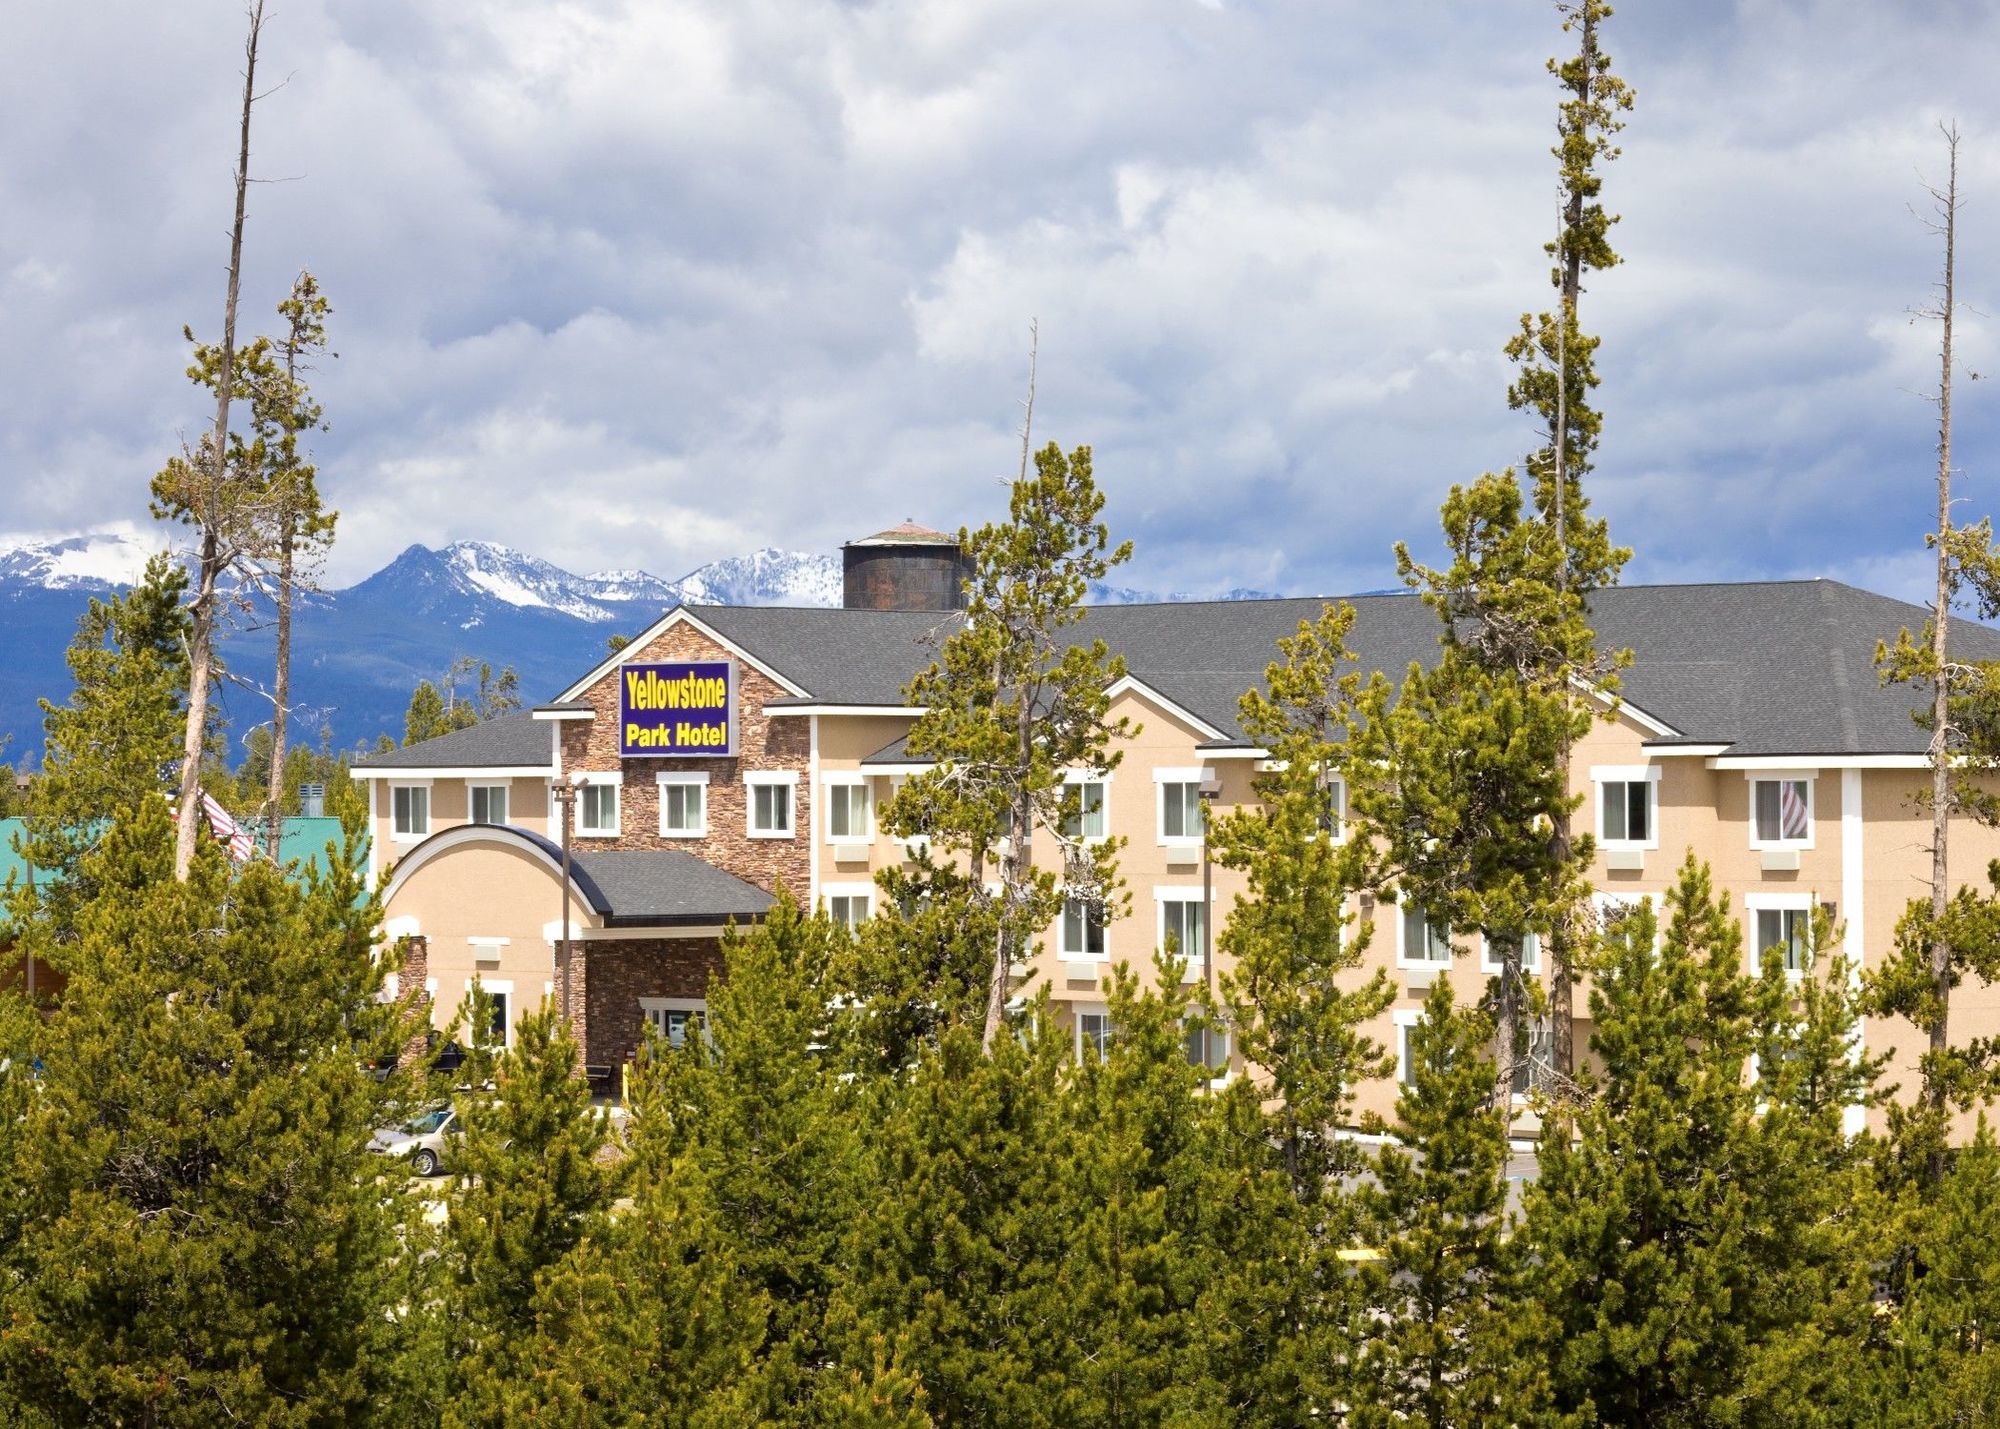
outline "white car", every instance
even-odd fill
[[[436,1174],[443,1164],[446,1139],[456,1123],[455,1109],[448,1105],[433,1110],[400,1125],[377,1130],[371,1139],[370,1149],[381,1154],[408,1157],[415,1173],[426,1177]]]

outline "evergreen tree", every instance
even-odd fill
[[[181,606],[187,575],[164,556],[154,556],[139,583],[119,597],[90,601],[65,656],[74,686],[65,706],[41,700],[46,740],[42,774],[32,783],[27,807],[28,826],[18,851],[38,872],[35,884],[14,890],[12,911],[17,922],[47,914],[55,931],[51,951],[59,960],[82,907],[94,899],[87,857],[108,829],[169,790],[178,761],[187,684],[186,615]]]
[[[1649,900],[1607,936],[1591,993],[1592,1047],[1603,1068],[1565,1134],[1542,1138],[1539,1179],[1527,1189],[1519,1252],[1517,1363],[1545,1382],[1557,1415],[1622,1423],[1795,1422],[1779,1406],[1809,1404],[1776,1371],[1799,1343],[1851,1345],[1867,1310],[1854,1229],[1835,1220],[1845,1188],[1838,1161],[1814,1163],[1838,1140],[1838,1099],[1856,1093],[1855,1085],[1827,1092],[1831,1061],[1823,1054],[1852,1012],[1823,984],[1817,1031],[1785,1030],[1769,1014],[1777,999],[1747,975],[1741,933],[1726,901],[1713,898],[1708,872],[1690,857],[1666,901],[1671,914],[1663,941]],[[1753,1053],[1777,1063],[1756,1078],[1748,1074]]]
[[[443,699],[434,685],[427,680],[420,682],[414,689],[405,719],[403,746],[407,747],[451,731],[458,726],[446,723]]]
[[[1507,394],[1510,408],[1531,413],[1545,440],[1527,459],[1533,509],[1541,523],[1541,565],[1556,593],[1557,606],[1535,622],[1541,628],[1517,650],[1543,689],[1565,689],[1573,680],[1600,688],[1620,660],[1603,657],[1579,612],[1590,591],[1615,584],[1630,551],[1612,545],[1605,521],[1592,516],[1583,484],[1602,436],[1602,415],[1593,405],[1598,339],[1585,334],[1578,315],[1585,274],[1607,270],[1621,261],[1608,239],[1617,218],[1602,205],[1599,166],[1619,156],[1614,140],[1634,102],[1630,88],[1610,71],[1611,57],[1600,48],[1600,28],[1614,11],[1604,0],[1558,0],[1564,31],[1576,37],[1576,53],[1548,64],[1565,96],[1558,112],[1558,175],[1561,209],[1558,237],[1545,249],[1554,260],[1550,278],[1559,300],[1557,312],[1523,317],[1506,350],[1518,373]],[[1580,908],[1554,919],[1548,940],[1552,1063],[1556,1075],[1566,1079],[1574,1071],[1572,1012],[1575,944],[1588,941]],[[1562,810],[1551,821],[1550,865],[1566,869],[1575,858],[1568,810]],[[1559,750],[1556,771],[1567,789],[1571,752],[1567,741]]]
[[[77,906],[65,997],[34,1034],[41,1071],[18,1124],[10,1128],[17,1232],[0,1251],[0,1372],[5,1400],[53,1422],[321,1423],[364,1419],[391,1375],[400,1337],[392,1277],[404,1220],[399,1183],[366,1149],[386,1094],[362,1069],[394,1045],[394,1008],[378,1000],[383,967],[372,957],[378,908],[364,897],[351,846],[328,874],[290,885],[267,863],[250,864],[234,881],[214,844],[200,844],[186,883],[173,880],[173,839],[165,800],[145,798],[118,819],[82,864],[91,897]],[[44,957],[56,925],[42,917],[23,926],[23,950]]]
[[[438,1328],[446,1423],[481,1424],[506,1420],[531,1398],[529,1352],[536,1340],[539,1281],[590,1236],[601,1234],[620,1183],[617,1171],[603,1162],[607,1132],[602,1116],[592,1107],[587,1083],[575,1074],[578,1052],[551,1003],[516,1022],[512,1045],[496,1050],[477,1034],[469,1039],[475,1052],[462,1071],[471,1087],[456,1098],[461,1133],[449,1155],[454,1173],[442,1262],[447,1281]],[[486,1026],[487,1010],[475,999],[470,1015],[475,1029]]]
[[[1375,1180],[1360,1191],[1366,1238],[1382,1255],[1364,1268],[1369,1297],[1382,1329],[1360,1345],[1355,1376],[1355,1425],[1470,1425],[1505,1422],[1503,1385],[1507,1374],[1503,1329],[1507,1322],[1505,1232],[1507,1125],[1492,1097],[1491,1020],[1485,1013],[1456,1007],[1449,979],[1440,975],[1427,998],[1422,1019],[1409,1033],[1409,1078],[1398,1096],[1393,1140],[1376,1157]]]
[[[1022,469],[1012,489],[1009,520],[959,535],[969,565],[966,619],[943,643],[936,661],[910,684],[906,698],[927,711],[914,722],[905,744],[912,758],[933,761],[936,767],[911,777],[883,811],[883,826],[898,836],[922,835],[968,875],[952,885],[968,918],[990,924],[994,937],[986,964],[982,1043],[991,1052],[999,1039],[1014,973],[1069,896],[1095,905],[1109,918],[1122,908],[1115,866],[1117,840],[1087,841],[1072,831],[1078,796],[1065,780],[1070,770],[1110,770],[1120,759],[1111,742],[1132,732],[1126,721],[1109,719],[1107,690],[1125,671],[1102,640],[1073,645],[1064,634],[1080,620],[1088,586],[1130,556],[1129,542],[1112,550],[1087,446],[1066,455],[1053,443],[1034,454],[1031,476],[1025,430]],[[1034,867],[1032,845],[1038,831],[1062,846],[1063,873]]]

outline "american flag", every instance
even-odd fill
[[[248,861],[255,854],[255,844],[251,835],[239,825],[224,807],[203,789],[201,793],[202,810],[215,837],[226,844],[231,858],[239,863]]]
[[[1779,782],[1780,837],[1786,839],[1805,839],[1809,833],[1806,802],[1803,796],[1803,785],[1800,781],[1784,780]]]

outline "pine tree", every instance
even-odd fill
[[[452,1205],[442,1251],[447,1288],[440,1301],[439,1341],[447,1423],[480,1424],[504,1420],[521,1404],[531,1367],[527,1357],[537,1329],[538,1282],[589,1237],[602,1233],[620,1177],[601,1157],[608,1133],[585,1082],[575,1074],[578,1052],[551,1003],[517,1021],[512,1044],[499,1051],[472,1037],[475,1054],[461,1071],[472,1087],[455,1098],[462,1135],[451,1149]],[[470,1014],[475,1027],[485,1026],[486,1011],[476,1000]],[[490,1058],[491,1091],[484,1089]]]
[[[82,907],[94,899],[87,857],[108,829],[170,790],[179,758],[188,673],[186,652],[187,618],[180,601],[187,587],[187,574],[162,555],[151,559],[140,582],[121,596],[90,602],[65,657],[74,683],[68,703],[60,706],[42,700],[46,741],[42,772],[30,788],[27,832],[18,848],[38,873],[35,884],[14,890],[11,909],[17,923],[47,916],[54,930],[51,952],[60,961]]]
[[[1614,11],[1604,0],[1557,0],[1564,31],[1577,37],[1576,54],[1548,65],[1563,92],[1555,149],[1562,200],[1558,237],[1545,249],[1554,260],[1550,279],[1560,299],[1557,312],[1525,315],[1505,351],[1519,369],[1507,397],[1511,408],[1532,413],[1545,440],[1526,460],[1534,509],[1543,530],[1542,567],[1551,574],[1558,606],[1521,649],[1543,689],[1562,689],[1577,681],[1601,689],[1619,661],[1598,652],[1580,607],[1593,590],[1615,584],[1630,552],[1611,543],[1606,522],[1591,515],[1583,484],[1602,436],[1602,418],[1590,396],[1599,383],[1595,360],[1599,340],[1584,334],[1578,310],[1585,274],[1606,271],[1621,261],[1608,238],[1617,220],[1602,204],[1599,166],[1619,156],[1614,140],[1633,104],[1633,92],[1610,69],[1610,57],[1600,47],[1600,28]],[[1557,1077],[1568,1078],[1574,1071],[1572,1003],[1575,968],[1572,946],[1588,938],[1580,907],[1554,920],[1548,941],[1552,1064]],[[1565,869],[1576,859],[1568,810],[1552,819],[1550,864]],[[1559,749],[1556,771],[1568,786],[1570,747]]]
[[[405,719],[403,746],[407,747],[448,732],[456,727],[446,722],[442,697],[435,686],[427,680],[420,682],[414,689]]]
[[[1725,899],[1715,900],[1708,872],[1690,856],[1666,902],[1671,914],[1663,940],[1649,900],[1607,935],[1591,992],[1592,1048],[1603,1067],[1564,1134],[1542,1138],[1539,1179],[1527,1189],[1519,1252],[1517,1361],[1531,1379],[1544,1375],[1555,1414],[1622,1423],[1793,1422],[1777,1406],[1807,1404],[1776,1371],[1800,1342],[1851,1347],[1866,1318],[1865,1273],[1853,1227],[1840,1224],[1844,1143],[1837,1130],[1841,1098],[1865,1093],[1866,1065],[1843,1086],[1826,1051],[1852,1034],[1851,1005],[1824,980],[1811,1032],[1770,1012],[1792,994],[1781,967],[1761,985],[1748,976],[1740,929]],[[1753,1053],[1776,1064],[1749,1076]]]
[[[394,1044],[394,1007],[377,1000],[384,966],[372,957],[378,908],[363,893],[351,846],[327,875],[289,884],[267,863],[249,865],[234,879],[213,843],[199,845],[187,882],[173,880],[174,844],[165,800],[141,799],[82,861],[91,897],[77,907],[66,994],[34,1037],[42,1069],[11,1148],[19,1230],[0,1251],[0,1370],[5,1400],[54,1422],[246,1422],[299,1425],[362,1419],[391,1375],[399,1338],[392,1274],[405,1215],[399,1180],[366,1150],[386,1093],[362,1069]],[[24,926],[23,947],[40,955],[55,926],[42,918]]]
[[[910,684],[906,698],[924,709],[905,741],[911,758],[934,760],[935,768],[911,777],[883,811],[883,826],[896,835],[927,837],[945,861],[958,863],[967,875],[955,885],[970,918],[991,923],[994,938],[986,966],[982,1042],[990,1052],[999,1040],[1016,965],[1060,912],[1065,896],[1096,904],[1111,918],[1122,906],[1115,868],[1117,840],[1087,841],[1069,832],[1078,797],[1065,778],[1072,769],[1109,770],[1120,761],[1112,742],[1133,732],[1126,721],[1109,719],[1107,690],[1125,671],[1103,642],[1069,644],[1065,633],[1080,620],[1088,586],[1131,555],[1129,542],[1112,550],[1087,446],[1066,455],[1053,442],[1034,454],[1032,476],[1024,428],[1022,468],[1012,490],[1009,519],[959,536],[972,573],[966,584],[967,618],[942,644],[936,661]],[[1063,873],[1034,867],[1032,845],[1038,833],[1059,841]]]
[[[1398,1096],[1393,1140],[1376,1157],[1375,1180],[1360,1191],[1365,1236],[1382,1257],[1364,1268],[1369,1298],[1383,1328],[1360,1345],[1355,1376],[1355,1425],[1500,1423],[1506,1367],[1503,1328],[1507,1322],[1505,1247],[1507,1126],[1492,1097],[1491,1017],[1456,1005],[1449,979],[1440,975],[1427,998],[1422,1019],[1409,1033],[1409,1078]]]

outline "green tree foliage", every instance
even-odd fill
[[[420,682],[414,691],[405,719],[404,747],[452,732],[521,708],[518,676],[511,666],[502,668],[496,676],[490,663],[476,662],[466,657],[452,663],[441,688],[428,680]],[[477,678],[473,691],[461,694],[460,682],[476,673]]]
[[[452,1206],[442,1248],[443,1291],[439,1357],[445,1423],[502,1423],[532,1400],[530,1350],[536,1337],[540,1281],[590,1236],[601,1234],[619,1184],[618,1172],[601,1158],[608,1132],[577,1069],[578,1051],[550,1003],[516,1022],[512,1043],[500,1050],[475,1033],[467,1041],[484,1054],[470,1057],[463,1073],[472,1085],[455,1097],[462,1134],[450,1149]],[[485,1027],[492,1014],[476,996],[467,1015],[474,1029]]]
[[[1572,1123],[1541,1142],[1539,1179],[1527,1189],[1516,1295],[1522,1362],[1545,1368],[1556,1413],[1621,1423],[1804,1422],[1792,1414],[1824,1396],[1802,1391],[1797,1373],[1825,1374],[1831,1354],[1853,1355],[1868,1318],[1863,1226],[1852,1197],[1860,1182],[1839,1124],[1843,1097],[1867,1098],[1873,1065],[1838,1070],[1855,1009],[1839,964],[1807,998],[1772,958],[1761,982],[1749,976],[1739,923],[1712,893],[1708,872],[1690,857],[1666,901],[1671,916],[1662,938],[1649,900],[1607,933],[1591,996],[1592,1048],[1603,1067]]]
[[[911,758],[933,760],[935,768],[911,777],[883,811],[884,828],[900,836],[922,835],[967,874],[951,886],[970,918],[991,924],[994,939],[986,963],[982,1042],[990,1051],[999,1039],[1014,966],[1061,910],[1065,893],[1116,914],[1123,903],[1115,868],[1117,840],[1086,841],[1070,832],[1078,798],[1064,778],[1072,770],[1110,770],[1119,760],[1111,742],[1132,732],[1124,720],[1109,720],[1107,688],[1125,673],[1102,640],[1072,644],[1067,633],[1080,619],[1088,586],[1131,555],[1129,542],[1112,549],[1087,446],[1066,455],[1053,442],[1036,453],[1029,475],[1024,441],[1023,470],[1012,491],[1009,520],[959,537],[970,566],[965,622],[944,640],[936,662],[909,685],[908,702],[925,708],[906,739]],[[1038,832],[1060,843],[1064,865],[1060,873],[1033,865],[1032,843]]]
[[[1375,1179],[1359,1192],[1366,1240],[1382,1257],[1363,1267],[1368,1298],[1381,1329],[1361,1342],[1355,1376],[1355,1425],[1499,1423],[1509,1369],[1504,1330],[1508,1317],[1505,1229],[1507,1125],[1494,1103],[1490,1016],[1456,1006],[1448,977],[1434,982],[1420,1021],[1409,1033],[1409,1078],[1398,1095],[1393,1140],[1376,1157]]]
[[[74,684],[66,705],[41,700],[46,736],[43,770],[30,787],[20,853],[41,875],[34,886],[13,890],[13,917],[24,922],[46,914],[56,934],[49,951],[59,959],[83,907],[96,897],[88,857],[108,828],[170,791],[179,761],[188,675],[186,649],[187,618],[181,602],[187,586],[187,574],[162,555],[150,560],[141,582],[119,597],[91,601],[65,656]]]
[[[65,996],[33,1036],[41,1071],[10,1134],[17,1231],[0,1250],[0,1369],[7,1401],[56,1421],[314,1424],[364,1418],[388,1379],[399,1331],[389,1309],[403,1198],[366,1148],[384,1093],[361,1067],[393,1042],[393,1009],[377,1000],[382,968],[371,959],[377,914],[349,855],[326,876],[291,885],[261,862],[234,877],[213,844],[201,844],[188,882],[173,880],[173,838],[165,800],[146,797],[118,819],[83,863],[92,896],[77,908]],[[42,955],[57,929],[46,917],[25,925],[23,946]]]

